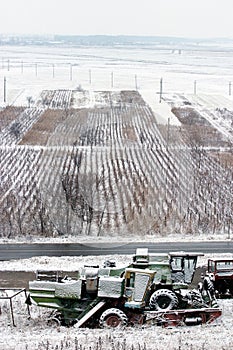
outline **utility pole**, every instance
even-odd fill
[[[231,96],[231,82],[229,82],[229,96]]]
[[[194,95],[196,95],[196,94],[197,88],[196,90],[197,86],[197,83],[195,79],[194,84]]]
[[[161,78],[160,81],[160,90],[159,97],[160,95],[159,102],[160,104],[162,100],[163,88],[163,78]]]
[[[21,75],[23,72],[23,61],[21,61]]]
[[[55,67],[53,63],[52,68],[52,75],[54,79],[55,76]]]
[[[111,87],[112,89],[114,85],[114,81],[113,72],[111,72]]]
[[[72,64],[70,64],[70,79],[72,82],[72,72],[73,74],[72,69]]]
[[[137,77],[136,73],[135,76],[135,89],[138,90]]]
[[[6,77],[4,77],[4,104],[6,101]]]
[[[10,71],[10,60],[8,58],[8,62],[7,60],[8,64],[8,65],[7,68],[8,66],[7,70]]]
[[[89,83],[91,86],[92,82],[92,73],[90,68],[89,70]]]
[[[37,71],[37,63],[35,63],[35,73],[36,77],[38,72]]]

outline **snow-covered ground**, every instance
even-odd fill
[[[27,106],[29,95],[36,102],[41,91],[51,89],[74,89],[82,87],[87,90],[93,91],[138,89],[145,100],[155,112],[160,123],[166,124],[169,118],[171,123],[179,124],[175,117],[170,112],[165,102],[160,103],[161,77],[163,96],[174,93],[193,94],[195,85],[196,94],[219,95],[229,98],[229,105],[232,101],[230,83],[233,77],[232,72],[232,59],[229,52],[220,51],[202,50],[197,46],[195,50],[183,49],[179,54],[177,50],[167,50],[151,47],[146,50],[142,47],[78,47],[74,48],[42,47],[1,46],[0,83],[3,87],[4,77],[6,82],[6,102],[4,102],[4,89],[0,89],[0,105],[10,104]]]
[[[35,350],[50,349],[95,350],[99,349],[108,350],[138,349],[149,350],[188,350],[192,349],[199,350],[205,350],[209,349],[214,350],[233,349],[232,330],[233,323],[231,314],[233,310],[232,301],[226,300],[221,303],[223,307],[223,316],[215,324],[189,327],[173,328],[162,328],[154,326],[136,327],[130,327],[119,330],[87,329],[68,328],[62,327],[56,328],[52,328],[46,325],[46,313],[41,310],[35,309],[31,310],[31,319],[27,320],[27,313],[24,305],[22,301],[19,302],[21,309],[18,315],[18,321],[16,327],[11,326],[10,319],[5,317],[3,322],[3,314],[1,317],[1,329],[0,350],[24,350],[29,349]]]
[[[138,349],[153,350],[157,349],[162,350],[188,350],[192,349],[199,350],[214,350],[233,349],[232,332],[232,328],[233,324],[231,314],[233,310],[231,301],[223,301],[223,310],[224,316],[215,323],[217,324],[188,327],[176,328],[162,328],[154,326],[137,327],[118,330],[88,329],[64,328],[65,327],[53,328],[46,325],[45,318],[45,314],[40,310],[33,310],[31,319],[27,321],[25,306],[22,304],[22,308],[16,328],[10,325],[10,320],[7,321],[4,328],[1,321],[1,329],[0,350],[22,350],[31,349],[35,350],[50,349],[64,349],[81,350],[82,349],[95,350],[99,349],[108,350]]]
[[[118,245],[126,244],[132,242],[176,242],[183,241],[187,242],[200,241],[224,241],[229,240],[230,242],[233,238],[227,233],[216,234],[212,234],[211,232],[204,234],[190,234],[188,235],[176,233],[175,236],[172,232],[166,236],[162,235],[156,235],[150,234],[146,235],[136,235],[116,237],[95,237],[83,235],[77,236],[70,235],[57,237],[52,238],[52,243],[80,243],[84,244],[97,243],[108,243]],[[31,236],[27,237],[19,236],[20,237],[8,238],[0,238],[0,244],[19,243],[24,243],[28,244],[33,243],[51,243],[51,238],[44,237]]]

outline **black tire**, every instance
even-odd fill
[[[100,317],[99,321],[99,325],[104,328],[120,328],[128,325],[128,319],[126,315],[122,310],[115,308],[111,308],[106,310],[105,310]]]
[[[178,304],[178,299],[176,295],[173,291],[166,289],[161,289],[157,290],[151,295],[149,305],[151,309],[159,311],[166,311],[171,310],[177,308]]]

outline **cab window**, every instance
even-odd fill
[[[126,287],[130,287],[132,288],[134,287],[135,277],[135,273],[130,273],[127,277],[126,283]]]
[[[171,265],[172,271],[182,271],[183,269],[183,258],[179,257],[172,257],[171,260]]]

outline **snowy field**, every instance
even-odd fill
[[[0,83],[3,87],[4,77],[6,81],[6,95],[4,104],[4,89],[0,88],[0,105],[10,104],[27,106],[29,95],[35,101],[42,90],[55,89],[74,89],[78,87],[88,90],[126,90],[138,89],[147,102],[160,116],[160,122],[166,123],[169,117],[176,122],[165,104],[158,104],[161,78],[163,79],[162,88],[164,95],[174,93],[193,94],[195,89],[196,94],[212,94],[231,97],[231,86],[233,66],[231,52],[231,48],[219,47],[213,49],[209,47],[202,47],[193,45],[191,49],[182,44],[182,50],[177,50],[168,46],[163,48],[154,46],[144,47],[130,47],[124,46],[120,47],[65,47],[1,46],[0,77]]]
[[[11,325],[10,316],[1,315],[1,330],[0,349],[3,350],[29,350],[55,349],[60,350],[64,349],[77,350],[95,350],[99,349],[108,350],[123,350],[127,349],[142,350],[199,350],[227,350],[233,348],[232,333],[233,322],[232,321],[232,313],[233,309],[232,302],[226,300],[221,303],[223,310],[223,316],[214,323],[216,324],[189,327],[175,328],[162,328],[154,326],[127,328],[118,330],[90,329],[81,329],[60,327],[56,328],[46,325],[46,312],[40,309],[34,308],[31,309],[31,319],[27,319],[27,312],[24,304],[22,300],[18,300],[17,306],[18,310],[16,320],[16,328]],[[3,310],[6,312],[6,305]]]
[[[213,94],[213,103],[215,108],[220,107],[223,99],[230,109],[232,102],[231,87],[230,83],[233,78],[233,64],[231,52],[222,49],[214,50],[209,49],[183,50],[158,49],[150,48],[146,50],[139,48],[97,48],[92,47],[70,48],[30,47],[3,47],[1,48],[0,75],[0,106],[12,105],[19,106],[28,106],[28,96],[36,101],[42,90],[55,89],[75,89],[80,86],[90,91],[103,90],[138,89],[145,100],[155,112],[159,123],[166,124],[169,118],[171,123],[178,124],[177,119],[171,114],[166,102],[159,103],[159,93],[161,78],[163,79],[163,94],[181,93],[189,94],[197,101]],[[31,309],[31,319],[27,319],[27,312],[22,295],[15,300],[16,320],[16,328],[12,325],[7,301],[1,301],[0,325],[1,329],[0,350],[40,350],[44,349],[105,350],[157,350],[169,349],[174,350],[202,350],[233,349],[232,335],[233,319],[233,302],[229,300],[222,301],[223,316],[214,325],[165,329],[158,327],[130,328],[119,330],[86,329],[64,328],[50,328],[45,321],[47,312],[34,306]],[[0,262],[0,271],[7,270],[18,270],[34,271],[41,268],[54,269],[77,269],[85,263],[98,263],[97,257],[73,258],[54,258],[42,257],[20,261]],[[116,256],[117,262],[121,264],[131,260],[131,257]],[[199,239],[213,239],[211,233],[207,236],[200,236]],[[6,84],[6,101],[4,101],[4,77]],[[221,239],[230,238],[221,235]],[[68,237],[62,240],[71,241]],[[192,96],[196,88],[196,95]],[[193,240],[191,235],[188,239]]]

